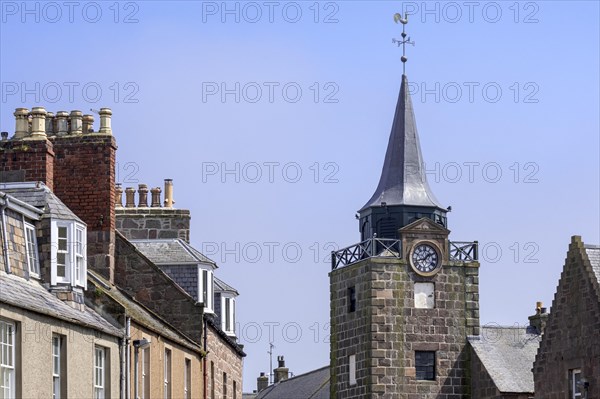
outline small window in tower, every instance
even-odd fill
[[[569,372],[569,382],[570,396],[568,396],[572,399],[579,399],[583,397],[582,381],[581,369],[570,369]]]
[[[433,309],[435,305],[435,294],[434,283],[426,282],[416,282],[414,285],[414,298],[415,308]]]
[[[435,352],[431,351],[415,351],[415,357],[416,379],[419,380],[435,380]]]
[[[348,289],[348,312],[350,313],[355,312],[356,308],[356,291],[354,286],[349,288]]]
[[[350,355],[349,358],[349,385],[352,386],[357,384],[356,375],[356,356],[354,355]]]

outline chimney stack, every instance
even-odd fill
[[[535,315],[529,317],[530,327],[534,328],[537,334],[543,334],[549,315],[546,308],[543,307],[543,303],[538,301],[536,304],[536,311]]]
[[[83,116],[82,112],[77,110],[73,110],[70,114],[70,133],[75,135],[80,134],[82,134],[83,130],[83,125],[82,127],[83,120]]]
[[[116,226],[120,233],[130,239],[149,239],[178,238],[190,243],[190,211],[185,209],[178,209],[173,207],[172,190],[173,184],[171,179],[165,179],[166,194],[164,200],[164,208],[161,199],[162,188],[154,187],[150,189],[151,185],[140,184],[138,189],[139,197],[139,202],[137,206],[128,198],[124,208],[116,204]],[[149,199],[148,190],[152,194]]]
[[[46,124],[45,128],[47,136],[48,135],[53,135],[55,132],[55,117],[54,113],[50,112],[47,112],[46,119]]]
[[[42,107],[34,107],[31,112],[32,120],[31,137],[37,139],[46,139],[46,119],[47,111]]]
[[[56,113],[56,135],[59,136],[63,136],[68,134],[69,130],[68,121],[69,113],[65,111],[60,111]]]
[[[85,114],[87,115],[83,115],[82,119],[83,129],[83,134],[86,134],[93,133],[93,127],[94,119],[93,115]]]
[[[138,186],[139,200],[138,207],[148,207],[148,203],[147,199],[148,195],[148,189],[146,184],[139,184]]]
[[[151,192],[151,207],[161,207],[160,197],[161,191],[160,187],[155,187],[150,190]]]
[[[277,383],[284,380],[288,379],[289,371],[289,369],[285,367],[285,365],[284,356],[278,356],[277,361],[278,359],[278,366],[277,368],[273,370],[274,374],[274,382]]]
[[[125,207],[128,208],[135,208],[135,189],[132,187],[127,187],[125,191],[126,195],[126,202]]]
[[[99,133],[102,134],[107,134],[112,135],[111,120],[112,112],[110,108],[101,108],[99,112],[100,118],[100,126]]]
[[[121,183],[116,183],[115,192],[116,199],[115,206],[117,208],[122,208],[123,206],[122,201],[122,197],[123,189]]]
[[[167,208],[172,208],[173,204],[175,203],[173,199],[173,180],[171,179],[166,179],[164,180],[165,190],[165,195],[164,206]]]
[[[15,109],[16,128],[13,140],[0,141],[0,149],[12,155],[0,159],[0,171],[14,173],[13,179],[24,181],[40,181],[47,185],[62,202],[87,224],[87,259],[89,268],[99,272],[111,282],[114,275],[115,226],[116,222],[115,210],[116,200],[115,185],[116,139],[111,135],[107,136],[83,134],[92,131],[94,118],[91,114],[84,117],[81,111],[74,110],[69,113],[63,111],[57,112],[55,116],[41,107],[35,107],[30,112],[25,108]],[[105,118],[109,112],[104,111],[104,127],[111,125]],[[73,189],[73,182],[77,182],[77,189]],[[26,146],[19,141],[27,139]]]
[[[267,377],[264,372],[261,372],[259,377],[257,379],[257,391],[260,392],[268,387],[269,382]]]
[[[28,119],[29,111],[27,108],[17,108],[13,114],[16,120],[15,139],[21,139],[27,136],[29,132],[29,123]]]

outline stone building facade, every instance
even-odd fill
[[[216,325],[211,321],[207,321],[207,346],[208,354],[206,359],[208,376],[207,381],[208,398],[212,399],[229,398],[242,399],[242,360],[245,354],[241,348]]]
[[[118,287],[110,284],[94,272],[90,272],[89,287],[87,294],[88,302],[101,312],[103,316],[117,324],[127,334],[129,343],[132,347],[123,360],[124,368],[129,364],[124,390],[129,397],[150,398],[160,397],[181,398],[201,398],[203,394],[203,360],[205,353],[201,345],[181,332],[164,319]]]
[[[66,229],[71,223],[80,224],[80,220],[61,203],[46,186],[33,183],[0,184],[0,390],[2,398],[33,397],[84,397],[115,398],[120,396],[120,354],[124,340],[124,333],[84,303],[82,294],[85,287],[85,262],[78,262],[77,257],[63,265],[51,248],[63,248],[65,253],[75,255],[78,248],[69,241],[64,242],[50,226],[58,223]],[[86,245],[83,235],[79,244]]]
[[[204,317],[195,321],[204,323],[204,338],[203,347],[206,353],[204,360],[206,390],[208,398],[241,398],[242,390],[242,375],[244,352],[242,346],[238,344],[235,332],[235,301],[231,301],[226,311],[225,300],[231,300],[238,295],[236,290],[219,279],[213,276],[208,278],[218,266],[214,262],[195,249],[184,240],[180,238],[173,239],[131,239],[130,243],[146,258],[150,261],[191,297],[196,301],[204,304]],[[227,312],[229,323],[224,323],[224,317]],[[211,297],[210,303],[206,300]],[[140,290],[145,289],[140,286]]]
[[[565,398],[574,399],[591,399],[600,397],[600,247],[585,245],[580,236],[572,236],[564,266],[552,304],[551,310],[533,368],[536,398],[551,399]]]
[[[57,307],[76,324],[78,319],[70,313],[74,310],[85,315],[80,323],[98,336],[97,340],[110,354],[110,372],[118,371],[119,375],[110,375],[105,397],[133,397],[141,383],[135,370],[144,372],[144,361],[133,357],[147,350],[147,391],[139,390],[146,397],[207,398],[207,354],[209,345],[227,360],[211,357],[228,376],[224,386],[235,397],[241,397],[243,351],[232,332],[226,333],[213,321],[214,303],[213,271],[218,266],[190,246],[190,211],[173,208],[172,181],[165,180],[165,202],[161,202],[159,189],[140,185],[137,191],[132,188],[125,189],[126,203],[122,204],[122,189],[115,181],[116,140],[112,134],[111,111],[105,108],[100,109],[100,129],[94,132],[94,118],[79,111],[51,113],[38,106],[30,111],[21,107],[15,111],[16,123],[15,136],[0,142],[0,180],[3,191],[14,197],[10,204],[18,203],[36,229],[37,252],[28,247],[28,236],[23,228],[15,228],[25,220],[8,206],[2,208],[3,221],[14,247],[29,255],[2,249],[2,259],[7,277],[1,276],[4,290],[0,295],[0,303],[19,307],[17,291],[27,292],[36,298],[36,293],[18,289],[14,280],[45,280],[46,305],[57,301]],[[135,240],[148,240],[160,245],[165,241],[174,242],[181,247],[180,253],[166,252],[167,262],[157,262],[137,247]],[[180,279],[178,255],[193,253],[195,272],[186,277],[187,285]],[[0,321],[5,336],[27,325],[24,320],[5,321],[1,312]],[[65,392],[71,397],[94,397],[94,391],[83,393],[74,382]],[[6,397],[28,396],[30,390],[21,384],[7,392]],[[34,253],[40,265],[33,274],[31,263],[24,264]],[[77,353],[68,351],[67,365],[80,365],[79,360],[71,360]],[[24,311],[35,309],[36,303],[21,301],[25,304]],[[45,387],[39,393],[47,398],[52,391]],[[60,311],[50,314],[61,320]],[[3,366],[2,373],[12,373],[8,368]],[[189,269],[190,264],[183,261],[183,267]],[[18,382],[23,369],[19,367]]]
[[[443,264],[436,276],[426,277],[416,274],[406,261],[406,257],[372,257],[331,272],[331,372],[332,397],[342,398],[363,397],[410,398],[457,398],[469,395],[469,353],[466,336],[479,334],[478,303],[478,262],[450,261],[445,250]],[[404,251],[407,255],[414,243],[407,237],[416,230],[424,232],[414,238],[436,240],[441,246],[447,239],[447,230],[427,219],[422,219],[400,230],[407,243]],[[427,380],[417,375],[417,358],[421,353],[432,354],[434,376]],[[419,306],[419,283],[433,286],[431,307]]]

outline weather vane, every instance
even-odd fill
[[[405,74],[405,66],[407,59],[405,52],[405,47],[407,43],[414,46],[415,42],[410,40],[410,39],[405,32],[405,26],[408,22],[408,13],[405,13],[404,19],[400,13],[394,14],[394,19],[395,23],[401,22],[403,28],[401,36],[402,36],[402,40],[392,39],[392,43],[397,43],[398,47],[402,45],[403,54],[402,55],[401,60],[403,64],[403,74]]]

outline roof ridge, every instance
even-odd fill
[[[312,374],[330,367],[330,365],[326,365],[317,369],[312,370],[301,374],[295,375],[294,376],[278,382],[278,384],[281,384],[297,378]]]

